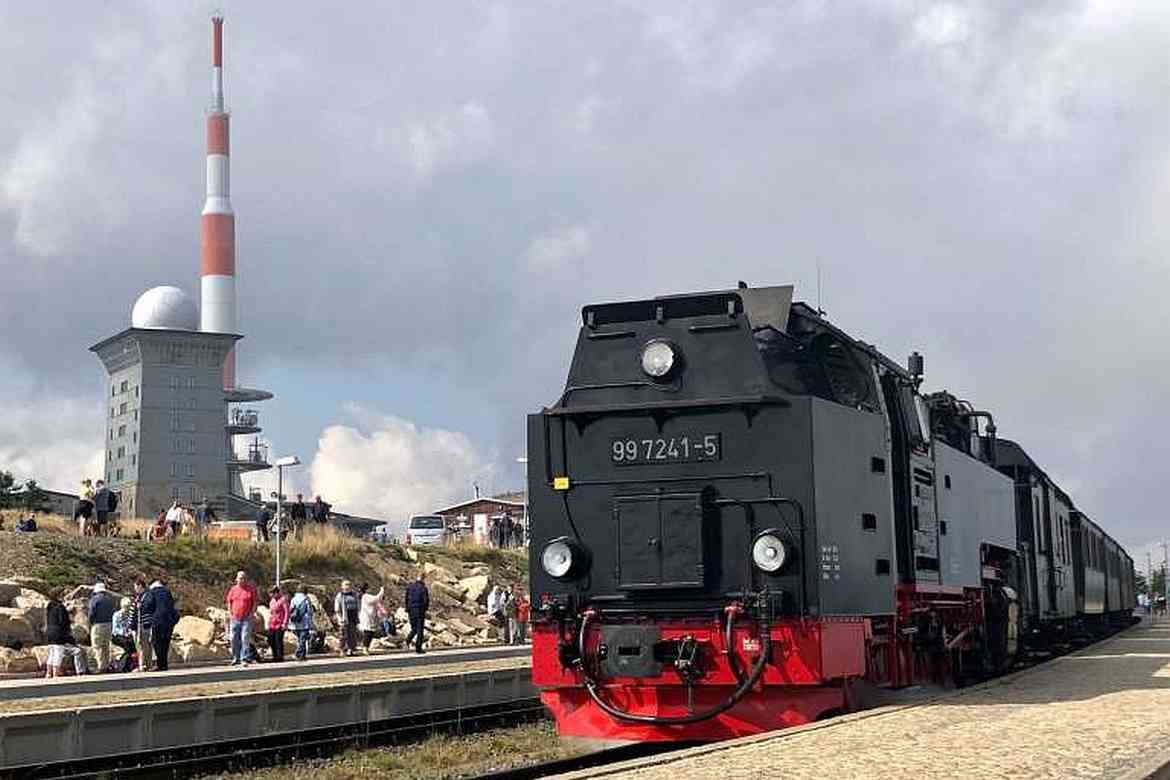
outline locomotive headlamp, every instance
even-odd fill
[[[550,577],[561,578],[568,576],[573,569],[580,555],[567,537],[560,537],[549,542],[541,553],[541,563],[543,568]]]
[[[659,339],[655,339],[648,342],[643,346],[640,359],[643,371],[653,379],[664,379],[674,370],[678,362],[676,349],[670,342]]]
[[[758,535],[753,543],[752,552],[753,561],[757,568],[767,573],[776,573],[783,567],[788,557],[786,545],[781,538],[778,529],[769,529]]]

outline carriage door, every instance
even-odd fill
[[[935,498],[935,472],[933,460],[913,452],[910,457],[911,475],[911,491],[910,502],[914,544],[914,558],[915,580],[919,582],[941,583],[939,536],[939,526],[937,518]]]
[[[1047,579],[1046,583],[1048,612],[1057,613],[1057,596],[1055,546],[1053,530],[1051,503],[1051,498],[1048,482],[1044,479],[1041,483],[1042,503],[1041,530],[1043,535],[1041,552],[1043,553],[1047,566]]]

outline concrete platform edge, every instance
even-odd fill
[[[387,669],[450,663],[462,660],[480,660],[529,656],[532,648],[525,646],[497,645],[433,652],[422,655],[402,652],[383,655],[361,656],[348,659],[320,657],[304,663],[258,664],[243,669],[223,664],[176,669],[161,673],[139,673],[92,675],[64,678],[57,682],[33,679],[0,684],[0,701],[61,696],[220,682],[243,679],[270,678],[374,669]]]
[[[712,754],[736,748],[743,745],[775,740],[780,741],[805,733],[844,725],[866,719],[880,717],[913,708],[928,706],[939,702],[958,698],[993,687],[1006,684],[1039,671],[1048,663],[1089,650],[1099,651],[1140,626],[1135,624],[1099,642],[1066,655],[990,680],[961,689],[945,691],[937,695],[904,704],[882,706],[795,727],[660,754],[647,758],[633,760],[562,775],[563,780],[572,780],[619,775],[634,769],[662,765],[677,760]],[[1126,775],[1123,780],[1170,780],[1170,765],[1162,767],[1153,764],[1133,771],[1146,771],[1147,774]],[[1166,774],[1157,774],[1164,770]]]

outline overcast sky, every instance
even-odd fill
[[[323,4],[260,2],[224,4],[227,95],[232,119],[232,196],[237,216],[242,381],[277,393],[261,410],[273,445],[312,463],[298,478],[351,511],[393,516],[468,496],[475,481],[491,492],[520,486],[524,414],[554,399],[562,385],[582,303],[753,284],[797,283],[797,296],[815,301],[819,265],[824,307],[835,322],[899,360],[913,348],[925,354],[928,389],[945,388],[994,411],[1001,435],[1020,441],[1090,515],[1135,547],[1168,533],[1163,496],[1170,445],[1170,398],[1167,142],[1170,119],[1170,5],[1163,2],[938,2],[597,2]],[[86,347],[126,326],[135,296],[164,282],[197,291],[205,107],[209,99],[209,3],[93,3],[59,6],[4,1],[0,15],[6,75],[0,93],[0,465],[64,490],[101,466],[103,371]]]

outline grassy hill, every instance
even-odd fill
[[[149,542],[132,539],[79,538],[65,517],[38,516],[41,531],[29,535],[0,530],[0,580],[21,577],[32,589],[44,592],[57,585],[69,589],[101,579],[115,592],[130,593],[135,579],[164,579],[176,595],[180,613],[203,616],[207,607],[222,607],[223,596],[238,570],[245,570],[263,589],[272,585],[275,566],[275,546],[230,540],[202,541],[184,537],[170,542]],[[424,562],[439,566],[457,576],[470,564],[486,565],[491,583],[527,587],[527,559],[525,551],[488,549],[474,546],[414,550],[360,540],[331,528],[307,527],[302,541],[288,540],[283,546],[283,580],[305,583],[324,596],[336,592],[342,579],[369,583],[374,590],[386,586],[388,607],[400,606],[403,587]],[[15,512],[3,524],[10,530],[15,522]]]

